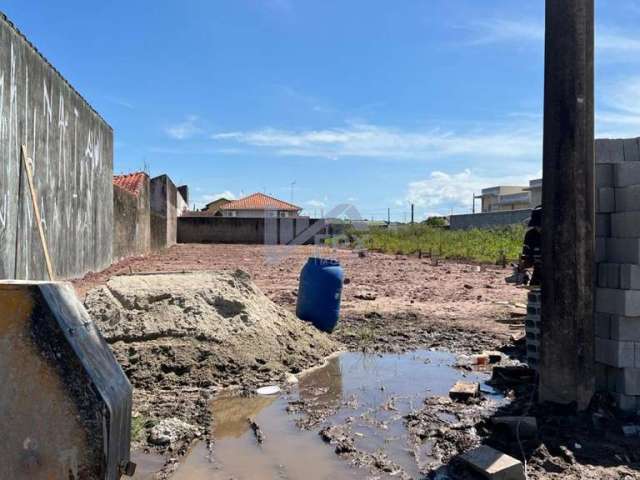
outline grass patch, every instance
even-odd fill
[[[145,428],[147,423],[147,419],[141,415],[132,417],[131,425],[131,437],[132,441],[139,441],[143,440],[143,436],[145,432]]]
[[[507,262],[516,261],[521,253],[525,227],[521,225],[490,229],[452,230],[420,224],[415,224],[390,229],[383,227],[372,227],[365,231],[350,230],[347,234],[352,247],[364,247],[370,250],[393,254],[403,254],[407,255],[421,253],[425,256],[431,256],[446,259],[464,260],[482,263],[497,263],[501,261],[503,254]]]

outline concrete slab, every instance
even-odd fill
[[[512,457],[487,446],[483,445],[460,456],[461,459],[474,470],[486,478],[493,480],[525,480],[524,466],[520,461]]]
[[[610,323],[609,338],[613,340],[628,341],[640,342],[640,317],[633,317],[617,316],[613,315],[610,319]]]
[[[600,213],[596,215],[596,237],[611,237],[611,219],[610,214],[606,213]]]
[[[620,288],[620,264],[610,263],[600,263],[598,266],[598,286],[605,288],[609,288],[616,289]]]
[[[616,164],[625,162],[624,153],[624,139],[611,139],[608,143],[608,147],[610,155],[610,162]]]
[[[622,187],[626,187],[640,184],[640,162],[626,162],[624,163],[619,163],[614,166],[614,186],[619,188]]]
[[[597,237],[595,243],[595,259],[596,263],[598,263],[606,261],[608,257],[608,251],[607,238],[603,237]],[[640,241],[639,243],[639,257],[640,255]]]
[[[598,239],[596,239],[596,262],[603,253],[609,263],[633,264],[640,264],[640,239],[634,238],[609,238],[605,240],[606,245],[603,252],[598,250],[603,248],[602,246],[598,246]]]
[[[630,264],[621,264],[620,267],[620,288],[625,289],[636,290],[640,290],[640,265]]]
[[[595,333],[597,337],[605,339],[611,339],[611,327],[612,315],[600,313],[596,313],[594,317],[595,321]]]
[[[636,290],[627,290],[604,288],[596,288],[596,310],[600,313],[606,313],[630,317],[640,317],[640,291]]]
[[[613,164],[622,163],[625,161],[624,156],[624,139],[597,139],[595,143],[596,156],[596,163],[601,164],[603,163],[608,164]]]
[[[596,189],[596,213],[610,213],[615,211],[615,189],[611,187],[604,187]]]
[[[608,373],[613,379],[615,387],[615,392],[627,395],[640,396],[640,368],[611,368]]]
[[[595,171],[595,180],[597,188],[604,187],[613,187],[613,164],[597,164]]]
[[[611,236],[617,238],[640,238],[640,211],[632,211],[630,212],[620,212],[611,214]]]
[[[623,212],[640,211],[640,185],[632,185],[627,187],[615,188],[615,198],[616,212]]]
[[[459,381],[452,387],[449,393],[450,398],[457,401],[465,401],[471,398],[479,397],[480,391],[480,387],[479,383],[467,383]]]
[[[603,339],[596,336],[595,343],[595,355],[596,361],[609,366],[620,368],[634,368],[636,364],[635,360],[636,352],[636,343],[631,342]]]
[[[611,164],[611,156],[609,146],[610,139],[596,139],[595,144],[595,158],[596,164]]]
[[[638,144],[638,138],[630,138],[628,139],[624,139],[623,143],[624,157],[626,162],[640,161],[640,154]]]

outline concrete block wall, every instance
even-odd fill
[[[114,201],[113,238],[113,260],[117,261],[127,257],[148,254],[151,249],[151,228],[149,193],[149,178],[145,175],[140,191],[133,193],[114,184],[113,197]]]
[[[620,409],[630,412],[637,412],[640,408],[640,146],[639,139],[610,140],[596,140],[596,240],[597,284],[595,299],[596,340],[595,345],[599,389],[612,392]]]
[[[113,130],[81,96],[17,29],[4,15],[0,13],[0,136],[0,278],[42,280],[48,279],[44,258],[20,153],[23,143],[33,163],[33,180],[54,272],[57,278],[76,278],[90,271],[98,271],[110,265],[112,260],[113,208],[112,188]]]
[[[267,218],[216,217],[190,216],[188,214],[178,218],[178,243],[264,244],[269,245],[286,244],[312,226],[320,220],[307,217],[285,218]],[[313,243],[314,238],[310,238],[308,243]]]
[[[150,199],[151,221],[151,244],[153,249],[156,250],[172,246],[177,243],[177,220],[178,216],[177,209],[178,203],[177,198],[178,194],[176,186],[167,175],[161,175],[150,180]]]

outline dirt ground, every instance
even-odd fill
[[[275,303],[291,311],[295,308],[299,272],[310,255],[338,258],[346,273],[340,324],[332,336],[347,349],[371,352],[400,352],[421,348],[439,348],[463,355],[501,348],[511,354],[518,353],[511,336],[521,334],[526,291],[506,284],[504,279],[511,272],[498,266],[482,266],[452,262],[436,262],[428,258],[387,255],[371,252],[360,255],[352,251],[313,247],[276,247],[233,245],[178,245],[148,257],[128,259],[100,273],[88,275],[74,284],[82,299],[90,289],[105,284],[112,276],[156,272],[242,270],[248,273],[257,286]],[[639,478],[637,438],[626,443],[620,434],[619,422],[608,413],[610,409],[597,407],[587,417],[530,408],[531,385],[503,385],[502,390],[514,400],[508,414],[532,414],[538,418],[540,436],[534,446],[528,445],[529,479],[553,478],[578,479],[585,478],[628,479]],[[441,403],[426,403],[406,420],[418,443],[425,433],[441,435],[443,450],[450,448],[453,454],[471,440],[437,424],[438,412],[451,410],[444,399]],[[519,457],[515,442],[489,426],[488,419],[469,414],[474,409],[456,406],[455,413],[473,434],[471,439],[477,442],[480,436],[497,447]],[[190,396],[204,408],[210,398],[196,388],[186,389],[178,400],[174,391],[161,392],[155,402],[164,405],[166,414]],[[594,418],[603,417],[607,426],[599,430],[593,427]],[[600,434],[606,438],[606,453],[599,457]],[[462,472],[457,478],[467,478]]]
[[[436,326],[444,344],[459,343],[461,348],[477,351],[488,345],[496,345],[506,342],[514,331],[507,322],[500,323],[518,309],[514,304],[526,302],[526,291],[506,284],[504,279],[510,272],[500,267],[472,265],[441,261],[436,265],[431,259],[403,256],[393,256],[371,252],[362,257],[350,250],[334,250],[324,247],[305,246],[289,247],[267,247],[260,245],[188,245],[175,246],[163,252],[146,257],[138,257],[125,260],[100,273],[89,275],[73,283],[82,300],[91,288],[104,284],[111,276],[137,273],[218,270],[242,270],[248,273],[257,286],[275,303],[291,310],[295,309],[299,273],[309,256],[324,256],[340,259],[346,277],[341,310],[341,323],[337,333],[352,349],[361,346],[371,349],[389,351],[432,345],[435,340],[430,336]],[[483,343],[474,345],[458,337],[472,331]],[[444,326],[447,332],[439,331]]]

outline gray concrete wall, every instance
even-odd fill
[[[531,209],[525,209],[523,210],[472,214],[454,215],[450,216],[450,228],[455,230],[477,228],[488,228],[520,224],[530,217]]]
[[[90,271],[97,271],[107,267],[112,260],[113,210],[112,188],[113,130],[71,86],[0,13],[0,278],[47,279],[44,256],[35,224],[34,214],[24,171],[20,162],[20,145],[26,143],[28,155],[33,159],[34,181],[55,274],[60,278],[78,277]]]
[[[177,207],[178,203],[177,198],[177,188],[167,175],[161,175],[150,180],[150,208],[155,217],[152,223],[152,239],[152,246],[157,246],[153,249],[169,247],[177,243]],[[160,217],[164,218],[165,225],[162,227],[157,223],[161,222]],[[164,239],[160,237],[164,235]]]
[[[149,190],[149,179],[147,178],[142,189],[137,195],[114,185],[113,255],[114,262],[127,257],[147,254],[151,249],[151,242]]]
[[[178,219],[178,243],[220,243],[243,244],[265,244],[265,218],[198,217],[193,217],[183,216]],[[299,222],[306,227],[317,220],[310,220],[307,216],[294,219],[267,219],[268,225],[266,244],[285,244],[292,239],[294,233],[301,229],[295,224]]]
[[[175,185],[168,176],[167,178],[166,186],[167,192],[167,246],[171,246],[177,244],[177,239],[178,199],[177,200],[178,193]]]
[[[167,247],[166,239],[167,237],[167,224],[166,217],[151,211],[150,214],[150,246],[153,251],[157,251]]]

